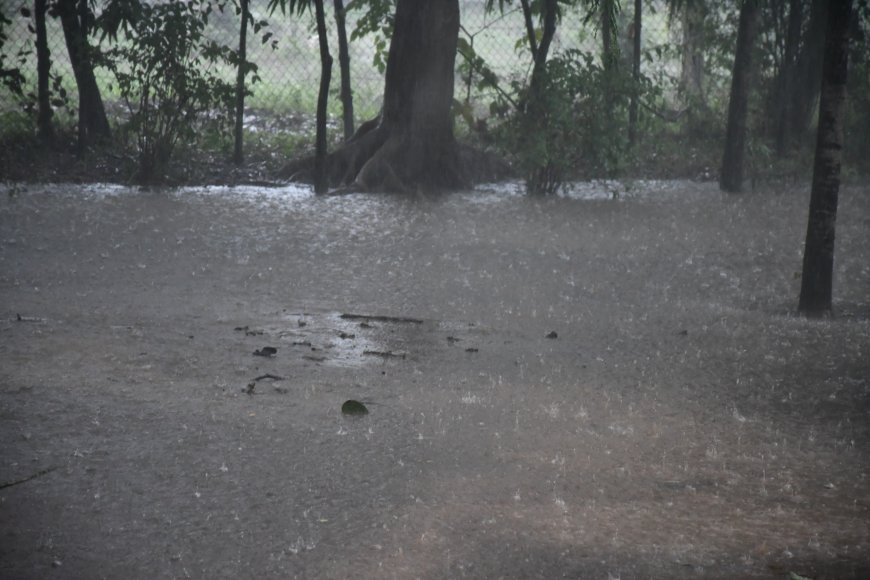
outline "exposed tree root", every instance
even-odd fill
[[[337,150],[326,157],[326,168],[331,195],[365,191],[403,193],[426,193],[463,188],[479,182],[502,180],[513,175],[511,166],[495,154],[466,145],[457,143],[438,151],[415,139],[391,135],[386,128],[377,125],[377,118],[362,125],[355,135]],[[279,173],[279,178],[306,183],[313,183],[314,155],[290,161]]]

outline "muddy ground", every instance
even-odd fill
[[[0,578],[787,578],[790,573],[816,578],[870,578],[870,188],[850,185],[841,192],[834,320],[808,320],[795,316],[808,192],[803,186],[726,197],[712,183],[639,182],[579,184],[568,196],[544,200],[525,199],[514,186],[491,186],[430,201],[369,194],[317,199],[305,189],[205,188],[140,190],[113,186],[5,186],[0,202]],[[342,404],[352,398],[368,405],[367,416],[342,415]]]

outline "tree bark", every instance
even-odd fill
[[[327,141],[326,126],[327,108],[333,60],[329,52],[324,10],[323,0],[314,0],[322,71],[317,105],[316,122],[316,140],[314,182],[315,193],[320,194],[325,193],[328,189],[328,176],[326,170]]]
[[[682,38],[681,73],[680,86],[685,98],[688,111],[687,118],[687,129],[689,135],[696,136],[703,131],[701,122],[707,110],[704,86],[704,47],[705,43],[704,26],[706,8],[704,0],[689,0],[684,2],[682,13]]]
[[[780,156],[785,154],[791,142],[790,111],[796,75],[797,57],[801,36],[801,28],[803,20],[803,8],[804,0],[789,0],[789,7],[788,24],[786,35],[784,56],[777,89],[776,107],[774,112],[776,120],[775,131],[775,152]]]
[[[350,74],[350,58],[346,26],[346,15],[343,0],[334,0],[334,9],[337,33],[339,56],[339,64],[341,85],[340,90],[340,97],[342,104],[344,136],[346,141],[354,135],[354,118],[353,97]]]
[[[825,44],[818,126],[811,196],[803,262],[801,290],[798,311],[807,316],[823,316],[831,313],[836,219],[842,157],[843,133],[843,119],[847,80],[849,39],[848,33],[851,14],[851,0],[832,0],[828,5],[829,11]]]
[[[557,0],[543,0],[542,11],[543,29],[540,43],[536,50],[530,82],[529,93],[523,108],[523,119],[524,131],[532,131],[539,130],[542,119],[545,113],[543,101],[544,78],[549,49],[556,30]],[[530,169],[526,176],[526,190],[529,195],[544,195],[554,193],[559,180],[553,173],[552,163],[547,159],[541,161],[538,166]]]
[[[537,60],[538,45],[531,7],[529,0],[520,0],[526,28],[526,33],[529,46],[533,61]]]
[[[58,0],[57,6],[71,63],[76,81],[79,99],[78,145],[82,149],[92,142],[109,137],[111,133],[100,92],[94,75],[92,63],[89,55],[90,49],[87,39],[86,17],[82,18],[79,8],[83,6],[86,13],[86,0],[78,0],[81,4],[77,6],[76,0]]]
[[[618,66],[619,58],[619,49],[616,43],[616,14],[618,7],[615,0],[600,0],[599,5],[601,16],[602,60],[604,76],[605,104],[605,111],[608,126],[612,126],[614,94],[614,81]]]
[[[50,69],[51,65],[50,54],[47,39],[46,24],[47,0],[35,0],[34,7],[34,16],[36,35],[37,72],[37,130],[39,139],[45,143],[50,143],[54,141],[53,113],[50,96]]]
[[[452,108],[454,84],[454,68],[459,30],[459,0],[398,0],[387,63],[382,113],[374,123],[368,123],[340,148],[325,158],[326,171],[331,185],[342,186],[340,191],[433,192],[462,188],[467,184],[453,130]],[[310,171],[311,161],[303,159],[286,165],[280,174],[293,178],[300,178]]]
[[[758,0],[744,0],[740,13],[735,57],[729,103],[725,145],[720,180],[720,189],[729,192],[739,192],[743,191],[745,146],[747,127],[748,101],[750,86],[752,59],[752,53],[756,38],[760,4]]]
[[[244,162],[243,141],[243,127],[245,103],[245,78],[247,71],[247,29],[249,18],[249,0],[240,0],[241,21],[239,35],[239,60],[236,84],[236,94],[234,128],[234,147],[233,160],[235,164],[240,165]]]
[[[641,58],[642,8],[642,0],[634,0],[634,17],[632,31],[633,50],[632,55],[632,77],[634,82],[634,86],[631,95],[629,107],[629,142],[630,146],[634,146],[637,141],[638,105],[641,76],[640,71]]]
[[[820,90],[825,46],[825,38],[830,2],[826,0],[812,0],[808,29],[805,35],[797,59],[794,88],[790,96],[788,126],[791,133],[791,145],[799,145],[807,141],[813,113]]]

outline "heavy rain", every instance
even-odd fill
[[[844,187],[837,264],[837,318],[814,320],[794,315],[807,188],[733,198],[712,185],[678,180],[581,183],[559,198],[529,199],[518,184],[485,185],[436,200],[374,194],[319,198],[306,187],[141,189],[113,186],[27,186],[0,196],[2,321],[3,575],[10,578],[81,577],[515,578],[779,577],[793,570],[824,570],[831,577],[859,577],[868,570],[868,453],[870,197],[865,187]],[[366,415],[342,414],[348,400],[364,403]]]
[[[870,65],[870,5],[864,0],[634,0],[269,0],[38,0],[0,4],[0,579],[595,579],[860,580],[870,578]]]

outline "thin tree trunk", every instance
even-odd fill
[[[329,52],[324,10],[323,0],[314,0],[322,70],[319,93],[317,102],[315,164],[314,189],[317,194],[325,193],[328,189],[328,176],[326,170],[327,136],[326,131],[326,124],[327,108],[333,60]]]
[[[542,94],[545,80],[545,69],[550,45],[555,34],[556,22],[557,0],[544,0],[542,8],[543,29],[540,43],[536,49],[528,96],[524,106],[524,117],[523,122],[525,131],[538,131],[545,113]],[[526,176],[526,190],[531,195],[541,195],[553,193],[559,179],[554,178],[552,165],[549,160],[541,160],[536,166],[531,168]]]
[[[37,101],[38,105],[37,120],[38,137],[45,143],[50,143],[54,141],[53,112],[50,100],[50,69],[51,65],[50,52],[47,41],[46,22],[47,0],[35,0],[34,7],[34,15],[36,34],[37,73]]]
[[[236,93],[234,135],[234,147],[233,160],[235,164],[240,165],[244,162],[243,141],[243,127],[245,104],[245,78],[247,71],[247,27],[250,16],[248,0],[240,0],[241,19],[239,37],[239,60],[236,84]]]
[[[530,83],[532,99],[539,87],[547,60],[550,45],[555,34],[556,26],[556,20],[557,0],[543,0],[543,27],[541,39],[535,50],[533,68]]]
[[[341,82],[340,95],[342,106],[344,135],[346,141],[354,135],[354,110],[350,71],[350,58],[348,41],[346,29],[346,14],[343,0],[334,0],[334,8],[338,42],[340,77]]]
[[[601,15],[602,59],[604,75],[605,105],[605,113],[607,117],[607,124],[612,127],[614,94],[614,81],[618,66],[619,58],[619,50],[615,40],[616,22],[616,13],[617,9],[616,0],[600,0],[599,7]]]
[[[633,37],[632,68],[632,76],[634,83],[629,106],[629,143],[632,147],[637,143],[638,104],[641,76],[640,72],[641,56],[642,8],[642,0],[635,0],[634,5]]]
[[[86,13],[86,0],[81,0],[79,5],[73,0],[60,0],[57,4],[65,39],[77,86],[79,99],[79,147],[83,148],[93,141],[109,137],[111,132],[103,103],[93,70],[89,54],[90,48],[87,41],[85,24],[81,21],[80,7],[84,5]]]
[[[760,4],[759,0],[744,0],[741,8],[728,112],[725,147],[720,178],[720,189],[729,192],[741,192],[743,187],[745,146],[752,61],[752,53],[756,38]]]
[[[825,45],[820,105],[811,197],[804,253],[799,311],[808,316],[821,316],[831,313],[836,219],[842,157],[843,137],[843,117],[846,94],[849,40],[848,35],[852,0],[832,0],[828,6],[829,12]]]
[[[688,135],[696,136],[703,130],[701,122],[705,115],[707,108],[704,87],[704,47],[705,43],[704,26],[706,8],[704,0],[686,0],[682,12],[682,53],[680,85],[686,100],[688,109],[687,120]]]
[[[779,93],[775,99],[776,105],[775,149],[777,154],[781,156],[785,154],[791,142],[790,110],[792,103],[792,94],[794,89],[798,51],[801,35],[801,27],[803,20],[803,8],[804,0],[789,0],[789,8],[788,23],[785,42],[785,48],[780,80],[778,86]]]
[[[533,61],[537,60],[538,47],[532,12],[529,0],[520,0],[524,18],[529,46]]]
[[[829,0],[813,0],[810,12],[809,24],[796,65],[795,83],[791,96],[792,101],[789,107],[789,128],[792,134],[792,143],[806,143],[821,84],[822,67],[829,6]]]

